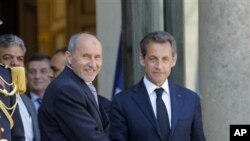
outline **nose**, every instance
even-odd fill
[[[42,74],[41,73],[40,71],[36,71],[34,74],[35,79],[36,78],[40,78]]]
[[[11,67],[20,66],[21,66],[21,62],[15,57],[11,60],[11,65],[10,63]]]
[[[161,60],[157,60],[156,65],[155,65],[157,69],[160,69],[162,67],[163,63]]]
[[[91,60],[90,58],[88,65],[92,68],[94,68],[96,66],[96,62],[94,58],[92,58]]]

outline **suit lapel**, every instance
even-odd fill
[[[90,100],[93,105],[96,105],[93,107],[95,107],[97,112],[98,112],[100,118],[100,122],[102,122],[99,124],[103,126],[100,126],[102,130],[105,130],[105,132],[108,126],[109,128],[109,121],[107,116],[103,109],[103,108],[100,104],[102,103],[99,103],[99,107],[97,104],[95,100],[94,96],[91,91],[87,85],[87,84],[84,83],[83,85],[85,86],[82,87],[85,92],[87,96]]]
[[[148,93],[143,82],[143,80],[141,80],[139,84],[134,88],[134,94],[132,95],[133,99],[138,106],[142,111],[147,119],[148,119],[155,129],[159,136],[161,136],[160,133],[159,127],[156,120],[151,103],[149,98]]]
[[[184,96],[183,94],[178,92],[178,91],[174,85],[174,84],[169,81],[170,96],[171,100],[171,110],[172,114],[171,127],[171,136],[174,131],[179,117],[181,113],[180,112],[181,109],[183,105],[184,100]]]
[[[81,83],[83,91],[85,92],[87,96],[90,100],[93,105],[95,105],[95,107],[99,112],[99,109],[94,97],[94,96],[89,88],[86,83],[82,82],[82,85]]]
[[[96,110],[99,115],[100,119],[97,120],[100,120],[101,124],[103,124],[103,119],[101,118],[103,118],[98,106],[95,100],[94,96],[91,91],[87,84],[81,79],[68,67],[65,68],[67,69],[65,69],[68,74],[69,74],[68,76],[72,78],[76,81],[83,91],[87,96],[89,100],[94,106],[93,106]]]
[[[34,106],[30,104],[33,104],[31,100],[30,99],[27,99],[29,98],[25,95],[20,95],[20,97],[25,105],[27,110],[32,117],[36,115],[33,114],[36,114],[36,111],[33,109],[32,110],[33,107],[31,106]],[[29,102],[28,100],[29,100],[31,101]],[[33,112],[35,111],[35,113]]]
[[[65,69],[65,70],[67,74],[67,76],[71,77],[70,78],[75,80],[75,82],[77,82],[81,88],[90,100],[93,105],[95,105],[95,107],[99,112],[98,107],[98,106],[96,102],[95,103],[95,99],[91,91],[85,82],[72,71],[74,70],[70,69],[67,65]]]
[[[37,113],[38,115],[37,111],[36,111],[32,101],[30,99],[27,95],[23,94],[21,95],[20,96],[20,97],[25,105],[26,108],[28,112],[32,119],[32,123],[34,136],[35,139],[41,138],[39,137],[40,135],[40,133],[38,129],[39,129],[38,124]]]

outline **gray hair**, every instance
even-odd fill
[[[172,50],[172,54],[173,56],[177,55],[177,51],[176,42],[174,38],[170,33],[162,31],[155,31],[157,32],[152,32],[148,34],[142,39],[140,43],[141,53],[143,57],[145,57],[147,53],[147,48],[148,44],[152,42],[155,43],[164,43],[169,42],[171,44]]]
[[[76,34],[72,36],[71,37],[69,41],[68,47],[68,51],[71,53],[74,53],[76,48],[77,42],[78,39],[80,34],[78,34],[80,33]]]
[[[98,37],[93,34],[88,32],[81,32],[83,33],[79,33],[72,35],[69,41],[68,48],[67,49],[70,53],[74,53],[76,49],[77,43],[80,36],[81,35],[85,34],[88,35],[95,37],[98,41],[101,41],[97,38]]]
[[[0,48],[3,48],[1,47],[7,48],[14,45],[19,46],[24,52],[24,53],[26,52],[26,48],[22,39],[19,37],[15,35],[11,34],[3,34],[5,35],[1,35],[0,38]]]

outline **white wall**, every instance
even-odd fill
[[[98,76],[98,93],[110,99],[112,94],[113,84],[113,78],[114,80],[116,61],[119,43],[121,31],[121,1],[119,0],[96,0],[96,14],[97,20],[96,18],[97,28],[97,35],[100,40],[101,40],[104,47],[103,50],[103,67],[99,75]]]

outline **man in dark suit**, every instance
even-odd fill
[[[23,131],[22,132],[23,136],[25,136],[25,141],[40,141],[40,132],[38,126],[37,115],[34,106],[32,102],[26,95],[22,94],[21,94],[19,99],[18,100],[19,114],[20,112],[21,117],[21,121],[14,121],[15,123],[20,125],[18,129]],[[0,63],[4,64],[9,67],[20,66],[24,67],[24,58],[26,50],[24,43],[21,38],[15,35],[10,34],[0,35]],[[12,136],[12,140],[16,141],[18,137],[19,138],[20,138],[20,134],[16,135],[17,132],[13,132],[11,136]]]
[[[67,64],[66,55],[67,48],[65,47],[66,48],[61,48],[57,50],[56,50],[51,59],[51,67],[54,72],[54,77],[57,77],[63,70]],[[103,96],[98,94],[98,100],[99,102],[103,107],[106,113],[109,114],[110,108],[111,103],[110,100]]]
[[[53,74],[50,63],[50,58],[44,54],[40,53],[34,53],[36,54],[32,54],[27,61],[26,69],[27,71],[26,75],[27,81],[27,85],[29,89],[29,93],[27,95],[32,101],[34,105],[37,112],[37,113],[43,98],[43,96],[47,87],[51,81]]]
[[[175,84],[168,80],[172,67],[175,66],[177,58],[176,44],[174,39],[168,32],[152,32],[145,36],[140,43],[141,50],[140,61],[141,65],[144,67],[145,75],[143,79],[137,84],[115,96],[112,102],[110,119],[111,123],[110,139],[113,141],[205,141],[203,130],[202,121],[200,102],[198,95],[190,90]]]
[[[92,85],[92,82],[101,69],[102,63],[102,46],[99,40],[93,35],[86,33],[80,33],[71,37],[69,42],[68,51],[66,52],[67,58],[67,65],[61,73],[50,83],[45,92],[42,104],[39,111],[39,122],[41,133],[42,141],[105,141],[109,141],[108,137],[109,127],[109,121],[105,112],[102,106],[97,99],[97,95],[95,90]]]

